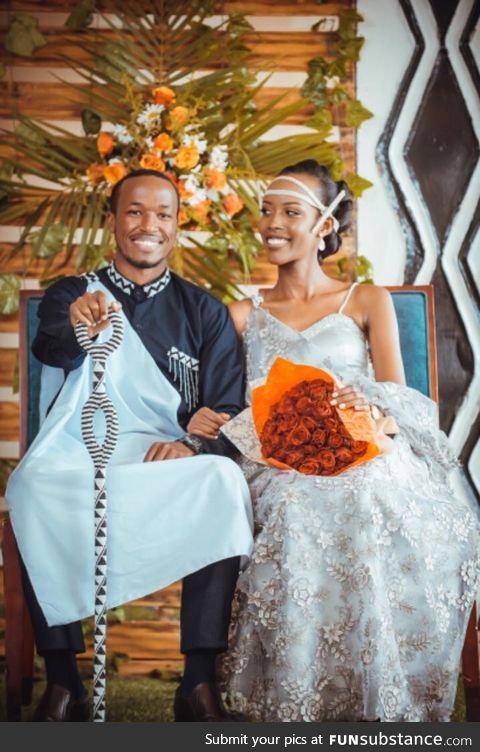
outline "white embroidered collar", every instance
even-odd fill
[[[107,275],[112,283],[119,287],[122,291],[131,296],[135,289],[142,288],[146,298],[150,298],[154,296],[165,289],[171,280],[171,275],[168,268],[162,276],[161,278],[149,284],[142,286],[136,284],[122,275],[115,266],[113,260],[106,269]]]

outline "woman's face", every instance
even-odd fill
[[[277,265],[281,265],[305,258],[317,260],[317,253],[319,242],[319,234],[310,232],[318,221],[320,214],[319,210],[299,198],[287,195],[270,195],[265,197],[262,203],[262,214],[258,224],[258,228],[270,262]],[[316,195],[319,188],[317,178],[304,174],[294,176],[306,184]],[[301,195],[302,189],[287,181],[283,182],[279,180],[272,185],[272,189],[295,191]]]

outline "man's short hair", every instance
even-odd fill
[[[177,217],[180,206],[180,198],[178,190],[173,181],[164,173],[157,170],[149,169],[138,169],[130,172],[114,184],[109,201],[110,212],[115,214],[118,207],[118,203],[120,195],[121,188],[124,183],[130,179],[145,176],[153,176],[169,183],[174,190],[177,197]]]

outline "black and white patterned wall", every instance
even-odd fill
[[[359,173],[376,183],[359,204],[358,249],[372,260],[377,284],[433,283],[435,292],[441,424],[463,462],[471,486],[480,498],[480,296],[480,163],[480,30],[479,25],[480,3],[475,0],[358,0],[358,10],[365,19],[359,30],[366,40],[358,70],[358,97],[376,116],[360,128],[357,148]]]

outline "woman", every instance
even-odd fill
[[[223,668],[229,697],[254,720],[271,721],[381,720],[386,721],[448,721],[454,702],[461,649],[478,578],[478,518],[473,504],[453,492],[448,476],[456,464],[443,433],[436,428],[436,408],[431,401],[405,386],[395,314],[389,292],[374,286],[348,286],[325,275],[321,265],[324,258],[337,251],[351,219],[352,201],[346,185],[334,183],[326,169],[310,159],[283,170],[265,192],[259,229],[270,261],[278,267],[278,283],[251,299],[232,303],[231,312],[237,331],[244,337],[249,382],[264,378],[276,356],[332,370],[345,386],[333,395],[333,404],[382,412],[394,416],[400,429],[392,451],[334,477],[308,476],[271,467],[257,471],[250,480],[258,533],[251,562],[238,580],[238,601],[228,659]],[[227,418],[204,409],[193,418],[189,429],[204,435],[216,434]]]

